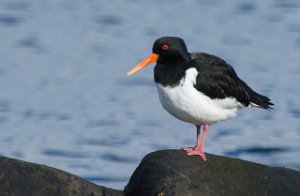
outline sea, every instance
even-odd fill
[[[205,52],[219,56],[233,66],[239,76],[255,90],[271,98],[275,108],[269,111],[253,107],[240,110],[235,118],[211,126],[206,142],[205,152],[275,166],[300,170],[300,0],[243,0],[194,0],[186,1],[180,0],[148,1],[126,0],[122,1],[112,0],[0,0],[0,155],[46,165],[70,172],[96,184],[122,190],[127,183],[132,173],[146,154],[160,149],[177,149],[195,144],[196,132],[195,126],[175,119],[163,109],[159,101],[153,79],[154,64],[130,76],[126,75],[127,71],[152,53],[153,41],[162,36],[178,36],[184,39],[190,52]]]

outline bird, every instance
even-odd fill
[[[192,147],[184,147],[183,150],[189,155],[193,155],[200,156],[204,162],[206,159],[204,145],[210,126],[220,121],[223,121],[234,117],[239,109],[251,107],[256,107],[268,110],[272,109],[273,104],[269,98],[256,92],[240,79],[231,65],[224,60],[214,55],[202,52],[188,52],[186,45],[183,39],[179,37],[170,36],[166,36],[157,39],[153,44],[152,53],[149,57],[139,63],[126,74],[130,75],[141,69],[146,67],[150,64],[156,62],[154,69],[154,79],[157,89],[160,102],[164,109],[179,120],[196,125],[196,145]],[[201,138],[201,127],[203,131]]]

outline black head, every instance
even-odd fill
[[[183,39],[176,37],[161,37],[154,42],[153,49],[153,54],[152,54],[133,68],[126,75],[130,75],[143,68],[154,62],[157,62],[157,65],[166,65],[170,67],[170,65],[178,65],[182,67],[190,60],[190,56],[188,52],[185,44],[183,40]]]
[[[153,53],[158,54],[159,56],[158,63],[159,61],[182,60],[188,60],[189,58],[189,56],[184,40],[178,37],[161,37],[155,41],[152,49]]]

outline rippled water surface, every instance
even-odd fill
[[[300,170],[300,60],[300,2],[296,0],[288,0],[244,1],[232,0],[224,2],[220,0],[202,1],[140,1],[129,0],[120,2],[101,0],[60,0],[42,1],[0,0],[0,7],[0,142],[0,154],[59,168],[83,177],[95,183],[119,189],[123,189],[131,174],[145,154],[159,149],[176,148],[195,144],[195,127],[175,119],[162,109],[158,100],[156,90],[153,84],[153,66],[128,77],[125,73],[141,60],[150,54],[154,39],[164,35],[175,35],[184,38],[190,51],[203,51],[218,55],[234,66],[240,77],[256,90],[270,97],[276,105],[273,111],[266,111],[255,108],[239,111],[237,118],[211,126],[206,145],[206,152],[234,157],[271,165],[288,167]]]

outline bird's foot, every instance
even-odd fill
[[[182,149],[185,150],[187,153],[187,155],[194,155],[199,156],[204,160],[202,161],[206,161],[205,153],[204,153],[203,149],[202,149],[199,147],[186,147]]]

